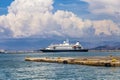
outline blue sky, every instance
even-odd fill
[[[7,14],[8,10],[7,12],[7,7],[10,5],[13,0],[0,0],[0,15]]]
[[[93,36],[91,37],[102,37],[100,36],[107,37],[114,36],[119,37],[120,35],[120,11],[118,10],[120,6],[119,5],[120,0],[116,0],[116,2],[113,0],[100,0],[102,1],[94,0],[45,0],[47,1],[41,0],[34,0],[36,1],[28,0],[0,0],[0,36],[3,38],[19,38],[24,37],[22,38],[29,37],[37,37],[42,36],[43,38],[48,37],[55,37],[53,36],[66,37],[77,38]],[[76,33],[77,31],[77,35]]]
[[[88,4],[85,2],[78,0],[55,0],[56,4],[54,4],[56,10],[59,9],[70,11],[71,11],[76,14],[80,16],[82,15],[89,14],[88,8]]]

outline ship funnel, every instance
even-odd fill
[[[76,45],[80,45],[79,40],[78,42],[77,40]]]

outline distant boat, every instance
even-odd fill
[[[1,49],[0,48],[0,53],[5,53],[6,51],[7,50]]]
[[[88,52],[88,49],[84,49],[80,43],[79,42],[78,40],[76,43],[77,44],[69,44],[69,40],[66,40],[65,42],[64,40],[62,44],[52,44],[46,48],[40,49],[40,51],[45,52]]]

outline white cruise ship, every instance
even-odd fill
[[[88,52],[88,49],[84,49],[80,43],[79,42],[78,40],[76,43],[77,44],[71,44],[70,45],[69,40],[66,40],[65,42],[64,40],[62,44],[52,44],[46,48],[40,49],[40,51],[45,52]]]

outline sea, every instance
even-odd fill
[[[13,54],[15,53],[0,54],[0,80],[120,80],[120,67],[100,67],[92,66],[69,64],[63,64],[53,63],[37,62],[33,62],[25,61],[25,57],[52,57],[50,58],[57,57],[75,57],[73,58],[79,57],[86,56],[84,57],[95,56],[109,56],[111,55],[116,56],[120,56],[120,52],[63,52],[61,53],[25,53]]]

